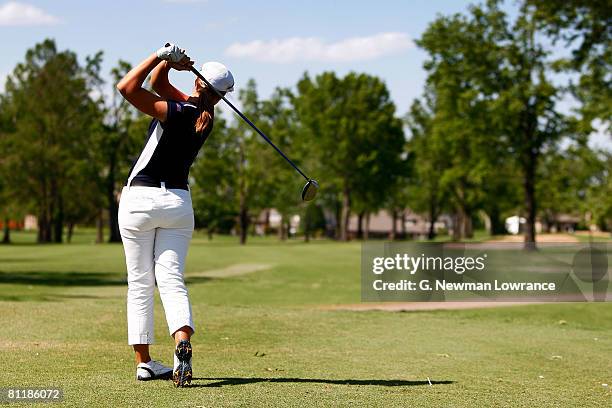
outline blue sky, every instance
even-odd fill
[[[121,58],[136,63],[167,41],[174,42],[186,49],[197,64],[211,59],[223,62],[234,72],[238,89],[250,78],[254,78],[263,97],[268,96],[275,86],[293,86],[306,70],[314,74],[326,70],[334,70],[341,74],[353,70],[366,72],[380,76],[385,80],[401,113],[407,110],[412,99],[420,94],[425,75],[421,67],[425,54],[413,46],[373,58],[358,58],[341,61],[327,61],[323,58],[297,59],[281,62],[259,59],[255,56],[230,56],[226,52],[233,43],[245,44],[255,41],[281,41],[293,38],[318,38],[322,44],[331,44],[357,37],[371,37],[383,33],[403,33],[410,39],[417,38],[438,13],[448,13],[463,10],[469,2],[456,0],[440,1],[382,1],[378,3],[354,1],[316,1],[300,2],[278,1],[179,0],[119,1],[45,1],[27,0],[21,3],[35,6],[58,20],[52,23],[15,26],[0,26],[0,36],[11,41],[3,41],[3,57],[0,62],[0,72],[7,74],[23,57],[26,49],[46,37],[54,38],[60,48],[70,48],[82,56],[104,49],[106,72]],[[190,87],[192,82],[191,74],[181,73],[172,77],[183,87]]]
[[[52,1],[26,0],[17,2],[0,0],[0,35],[3,39],[0,67],[0,82],[23,57],[27,48],[47,37],[54,38],[61,50],[67,48],[77,52],[80,57],[103,50],[105,54],[104,70],[107,74],[120,58],[135,64],[167,41],[174,42],[187,50],[198,65],[209,60],[221,61],[227,65],[235,76],[238,90],[250,78],[255,78],[261,98],[267,97],[276,86],[293,86],[305,71],[314,74],[331,69],[341,75],[353,70],[377,75],[385,81],[398,108],[398,115],[405,114],[412,100],[421,94],[425,78],[422,64],[427,55],[413,45],[412,40],[418,38],[438,13],[447,14],[464,11],[471,0],[444,0],[318,1],[299,2],[279,1],[175,0],[97,1],[60,0]],[[189,91],[193,82],[192,74],[172,73],[171,79],[183,90]]]

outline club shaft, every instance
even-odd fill
[[[228,105],[248,124],[269,144],[301,175],[308,181],[311,179],[305,175],[294,162],[285,155],[267,136],[226,98],[219,91],[213,87],[207,79],[195,68],[191,66],[191,71],[200,79],[211,89]]]

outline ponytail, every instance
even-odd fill
[[[195,131],[198,133],[202,133],[209,125],[212,119],[214,112],[214,107],[208,100],[206,96],[204,89],[200,89],[197,106],[199,112],[200,112],[199,116],[196,121],[195,126]]]

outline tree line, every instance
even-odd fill
[[[395,219],[403,217],[409,207],[429,220],[429,238],[435,237],[434,224],[442,214],[452,214],[454,240],[472,236],[475,225],[486,219],[491,235],[504,232],[504,217],[518,212],[526,218],[526,242],[534,241],[536,216],[549,224],[561,213],[574,213],[608,231],[612,226],[611,153],[590,148],[587,143],[595,122],[602,124],[609,135],[611,102],[610,71],[610,12],[603,1],[569,1],[559,8],[546,1],[528,0],[520,4],[517,15],[511,18],[502,10],[502,2],[492,0],[459,14],[437,17],[416,42],[427,54],[427,80],[422,94],[405,114],[398,113],[383,79],[354,71],[342,77],[331,71],[314,76],[305,73],[293,88],[279,88],[267,99],[260,99],[253,79],[237,94],[243,110],[278,146],[322,183],[319,198],[308,206],[298,201],[302,181],[269,146],[244,123],[217,112],[214,129],[190,172],[197,226],[206,228],[209,233],[237,231],[243,244],[261,213],[267,218],[272,207],[282,215],[279,237],[287,238],[292,215],[300,214],[300,230],[306,239],[318,232],[340,240],[349,239],[348,225],[351,215],[357,216],[359,237],[367,237],[369,216],[384,208]],[[5,221],[32,213],[38,217],[38,242],[59,242],[69,239],[76,224],[97,224],[100,242],[106,221],[111,243],[120,240],[117,222],[118,195],[143,144],[149,119],[138,113],[116,93],[109,94],[101,71],[102,51],[81,61],[73,51],[59,49],[49,38],[31,48],[9,76],[0,98],[0,214]],[[115,84],[132,66],[120,60],[109,76]],[[577,106],[572,112],[561,112],[558,102],[571,96]],[[561,58],[552,52],[552,44],[561,44],[571,52]],[[394,223],[391,238],[399,236]]]

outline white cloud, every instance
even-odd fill
[[[59,22],[58,18],[47,13],[43,10],[37,7],[28,4],[10,1],[0,6],[0,26],[22,26],[45,25],[55,24]]]
[[[335,42],[328,42],[316,37],[296,37],[284,39],[267,41],[258,40],[245,43],[233,43],[225,51],[226,56],[250,58],[261,61],[281,63],[288,63],[298,61],[328,61],[341,62],[367,60],[400,53],[412,47],[413,44],[407,34],[398,32],[387,32],[365,37],[353,37]]]

